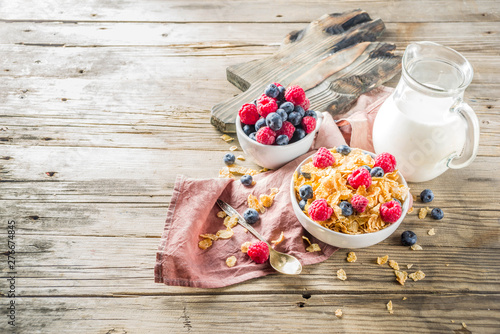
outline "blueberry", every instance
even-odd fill
[[[251,139],[255,141],[256,141],[256,136],[257,132],[254,132],[250,134],[249,137]]]
[[[342,201],[339,205],[342,211],[342,215],[347,216],[349,216],[353,214],[353,209],[352,205],[348,202],[346,201]]]
[[[420,198],[423,203],[427,203],[432,201],[434,199],[434,195],[432,191],[429,189],[425,189],[421,192],[420,197]]]
[[[287,121],[288,117],[288,115],[283,109],[279,109],[275,112],[278,114],[279,114],[282,119],[283,122]]]
[[[307,201],[306,200],[302,200],[299,202],[299,206],[303,212],[305,210],[305,206],[307,203]]]
[[[303,185],[299,190],[300,197],[305,200],[309,199],[313,197],[313,190],[311,186],[309,185]]]
[[[300,113],[294,111],[290,113],[288,117],[288,121],[292,123],[295,127],[296,126],[300,124],[301,124],[302,118],[302,117],[300,114]]]
[[[260,118],[255,124],[255,131],[257,131],[262,127],[266,125],[266,119],[264,118]]]
[[[410,231],[404,231],[401,235],[401,242],[403,246],[410,246],[414,245],[417,241],[417,236],[414,232]]]
[[[372,169],[371,167],[367,165],[363,165],[362,168],[364,168],[368,170],[370,173]]]
[[[254,125],[244,125],[243,128],[243,132],[248,136],[253,132],[255,132],[255,128]]]
[[[285,100],[285,91],[286,91],[285,87],[281,86],[278,86],[279,95],[278,96],[278,100],[283,101]]]
[[[298,141],[302,139],[306,136],[306,132],[302,129],[300,128],[296,128],[296,129],[291,140],[291,142],[294,142]]]
[[[441,220],[444,216],[444,215],[443,211],[439,208],[434,208],[431,212],[431,217],[436,220]]]
[[[289,113],[293,111],[294,110],[294,106],[293,103],[289,102],[285,102],[281,104],[280,107],[282,109],[287,113]]]
[[[248,224],[252,224],[256,223],[259,219],[259,214],[255,209],[249,208],[243,213],[243,217]]]
[[[345,145],[341,145],[336,148],[337,153],[339,153],[345,156],[349,154],[351,152],[351,148],[349,146]]]
[[[300,173],[304,178],[309,179],[311,178],[311,174],[306,172],[304,172],[301,170],[300,169]]]
[[[277,86],[273,84],[269,84],[266,88],[265,90],[265,94],[270,97],[273,98],[277,98],[279,94],[279,91]]]
[[[279,135],[276,139],[276,144],[279,145],[287,145],[289,143],[289,139],[287,135]]]
[[[309,116],[314,118],[317,119],[317,113],[313,110],[308,110],[305,115],[305,116]]]
[[[277,131],[281,129],[283,122],[283,121],[280,115],[274,112],[269,114],[268,114],[266,118],[266,122],[267,126],[271,128],[272,130]]]
[[[294,112],[298,112],[300,115],[302,119],[305,115],[305,111],[300,105],[296,105],[294,108]]]
[[[245,186],[251,186],[253,181],[253,177],[250,175],[243,175],[240,179],[241,183]]]
[[[380,167],[375,167],[371,169],[370,174],[373,177],[383,177],[384,175],[384,170]]]
[[[234,164],[235,160],[235,155],[231,153],[226,153],[223,159],[223,160],[226,165],[230,165]]]

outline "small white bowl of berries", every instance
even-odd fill
[[[308,108],[310,103],[301,87],[296,85],[286,88],[278,83],[272,83],[267,86],[264,93],[253,102],[245,104],[240,108],[236,120],[236,131],[239,142],[244,152],[251,157],[258,165],[270,169],[276,169],[293,160],[309,150],[320,127],[324,116]]]

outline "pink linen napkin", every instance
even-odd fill
[[[219,198],[228,203],[242,214],[247,207],[247,198],[250,193],[258,197],[262,194],[269,194],[271,188],[279,188],[279,193],[275,196],[273,205],[264,212],[254,227],[267,241],[276,240],[283,231],[285,237],[284,241],[275,246],[276,250],[296,256],[303,265],[313,264],[326,260],[337,248],[324,244],[312,237],[301,225],[292,210],[290,195],[290,181],[294,171],[301,161],[312,153],[308,152],[279,169],[254,176],[256,183],[253,187],[248,188],[232,179],[192,179],[178,174],[175,184],[161,240],[156,257],[155,274],[155,282],[171,285],[205,288],[219,288],[242,282],[246,280],[275,273],[269,263],[257,264],[241,251],[241,246],[245,241],[256,242],[256,238],[239,225],[233,228],[235,234],[229,239],[221,239],[214,241],[212,246],[205,250],[199,249],[200,234],[209,233],[214,234],[219,230],[225,229],[222,219],[215,216],[220,210],[215,201]],[[361,96],[343,119],[335,121],[330,114],[324,113],[325,118],[312,149],[348,144],[352,147],[357,147],[373,152],[371,130],[378,108],[391,92],[391,88],[381,87]],[[318,243],[322,252],[308,252],[304,249],[309,245],[301,236],[307,236],[312,243]],[[226,265],[226,259],[234,255],[238,261],[233,268]]]

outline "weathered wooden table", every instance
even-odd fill
[[[2,262],[0,324],[1,333],[233,333],[237,332],[392,333],[500,333],[500,205],[498,165],[500,161],[500,101],[500,4],[495,0],[461,1],[276,1],[129,1],[25,1],[1,1],[0,6],[0,200]],[[423,251],[415,253],[397,244],[401,229],[382,244],[356,251],[359,261],[347,264],[343,249],[321,264],[306,267],[299,277],[272,275],[227,288],[211,290],[171,287],[153,283],[153,265],[175,177],[179,172],[191,177],[215,177],[230,144],[220,140],[220,134],[210,123],[210,107],[240,91],[226,81],[226,66],[273,54],[286,32],[301,28],[324,13],[340,12],[360,8],[385,21],[387,29],[381,40],[396,43],[399,54],[411,41],[430,40],[455,48],[471,61],[476,75],[465,95],[479,116],[482,134],[479,155],[471,167],[447,172],[434,181],[411,185],[414,195],[429,187],[437,194],[433,205],[443,208],[446,217],[441,221],[419,220],[414,212],[402,225],[417,232]],[[423,282],[408,281],[404,287],[395,282],[392,270],[380,268],[373,259],[386,254],[403,264],[411,264],[427,273]],[[349,276],[346,281],[337,280],[335,272],[343,267]],[[12,240],[15,244],[15,264],[7,261]],[[385,305],[392,299],[395,314],[389,314]],[[333,313],[340,308],[344,314],[340,319]],[[426,233],[432,227],[437,233],[432,237]],[[14,313],[15,328],[8,323]]]

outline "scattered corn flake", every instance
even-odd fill
[[[417,196],[413,194],[412,195],[413,201],[416,201],[417,200]]]
[[[425,274],[421,271],[419,270],[414,273],[410,274],[409,277],[415,281],[417,281],[421,280],[425,278]]]
[[[395,276],[396,276],[396,280],[402,285],[404,285],[405,281],[407,280],[408,276],[407,272],[405,271],[394,270]]]
[[[467,328],[467,326],[465,322],[462,322],[462,324],[463,328]]]
[[[229,143],[230,142],[234,140],[234,138],[226,134],[225,134],[220,137],[220,138],[224,140],[224,141]]]
[[[377,257],[377,264],[382,265],[386,263],[387,263],[389,257],[390,256],[386,255],[383,257]]]
[[[218,237],[216,235],[212,234],[200,234],[200,237],[206,239],[207,239],[207,238],[212,240],[214,241],[218,239]]]
[[[449,267],[449,264],[445,264],[446,267]]]
[[[236,215],[232,215],[234,216],[226,216],[224,220],[224,226],[225,226],[230,229],[231,228],[235,227],[238,223],[238,216]]]
[[[249,194],[248,196],[247,203],[249,208],[252,208],[260,212],[260,213],[264,213],[265,212],[265,208],[260,204],[258,199],[257,198],[257,197],[252,194]]]
[[[229,228],[225,230],[219,230],[216,235],[220,239],[227,239],[231,238],[234,234],[234,233],[231,228]]]
[[[228,149],[231,151],[233,151],[237,150],[237,146],[232,146]]]
[[[412,264],[408,264],[407,267],[407,269],[412,269],[410,268],[414,265]]]
[[[269,171],[269,169],[267,168],[263,168],[259,170],[259,173],[261,173]]]
[[[225,166],[219,170],[219,178],[234,178],[234,175],[230,172],[229,167]]]
[[[240,155],[235,158],[242,161],[243,161],[247,160],[246,159],[243,155]]]
[[[260,203],[265,207],[268,208],[273,204],[273,197],[268,195],[263,194],[259,196]]]
[[[428,231],[428,235],[432,236],[435,235],[435,231],[434,228],[432,228]]]
[[[308,242],[309,245],[311,245],[311,242],[308,237],[304,236],[302,236],[302,239]]]
[[[236,175],[245,175],[245,174],[254,176],[255,175],[259,173],[257,171],[243,166],[231,165],[232,166],[228,166],[229,172]]]
[[[335,316],[339,318],[341,318],[343,314],[342,310],[341,309],[337,309],[335,312]]]
[[[390,300],[386,305],[387,309],[391,315],[392,314],[394,313],[393,308],[392,300]]]
[[[415,251],[422,250],[424,249],[420,246],[421,245],[415,244],[410,247],[410,248]]]
[[[345,281],[347,278],[346,272],[342,269],[339,269],[337,272],[337,277],[341,280]]]
[[[397,262],[393,260],[389,260],[389,266],[395,270],[399,270],[399,266]]]
[[[217,213],[217,217],[221,218],[225,218],[227,215],[224,211],[220,211]]]
[[[242,230],[246,233],[248,233],[248,230],[245,228]]]
[[[253,186],[257,183],[256,182],[255,180],[252,180],[251,186]]]
[[[356,261],[357,260],[357,256],[356,256],[355,252],[349,252],[347,255],[346,261],[351,263]]]
[[[198,245],[200,249],[205,250],[211,246],[212,246],[212,240],[209,238],[204,238],[206,239],[201,240]]]
[[[247,253],[249,247],[252,243],[248,241],[246,242],[244,242],[241,246],[241,250],[243,253]]]
[[[278,239],[276,240],[272,240],[271,243],[275,245],[277,245],[283,241],[284,241],[285,238],[284,235],[283,231],[282,231]]]
[[[428,212],[426,208],[421,208],[419,211],[418,215],[419,219],[424,219],[427,215]]]
[[[414,210],[413,206],[408,210],[408,214],[412,213]]]
[[[453,320],[451,320],[451,323],[455,323],[455,321]]]
[[[403,297],[402,299],[403,301],[408,299],[406,298],[408,297]]]
[[[309,252],[314,252],[321,251],[321,249],[318,244],[314,243],[312,244],[306,248],[306,251]]]
[[[233,267],[236,263],[237,260],[235,256],[231,256],[226,259],[226,265],[229,267]]]

